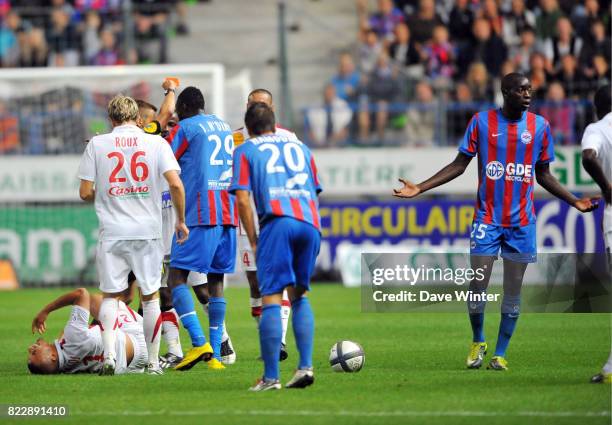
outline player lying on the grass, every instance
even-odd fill
[[[245,123],[251,138],[235,150],[233,158],[234,171],[230,191],[236,194],[240,217],[258,264],[257,276],[263,300],[263,307],[259,330],[261,352],[264,363],[264,376],[249,390],[263,391],[281,388],[279,364],[282,331],[281,314],[282,293],[286,288],[290,298],[293,311],[292,324],[299,355],[298,367],[292,379],[286,384],[286,388],[301,388],[311,385],[314,381],[312,357],[314,326],[314,318],[307,296],[311,277],[320,245],[320,219],[317,196],[321,192],[314,160],[309,149],[298,140],[276,134],[275,117],[271,108],[263,103],[255,103],[248,108],[245,117]],[[251,205],[252,192],[261,231],[258,238],[255,228],[254,215]]]
[[[108,112],[113,128],[112,133],[96,136],[89,141],[81,160],[78,176],[81,180],[79,191],[81,199],[94,202],[100,226],[96,257],[97,268],[104,297],[100,310],[99,319],[102,326],[105,357],[101,375],[113,375],[117,357],[115,346],[118,299],[128,286],[128,276],[131,270],[136,277],[141,290],[143,303],[144,329],[149,357],[148,374],[161,374],[163,370],[159,366],[159,350],[161,314],[158,295],[161,279],[161,266],[163,259],[163,249],[161,239],[161,206],[162,180],[166,180],[169,186],[173,203],[177,210],[176,230],[178,244],[183,243],[187,239],[189,231],[185,224],[184,206],[185,192],[178,174],[180,168],[168,144],[161,137],[144,133],[136,124],[138,117],[138,107],[134,99],[119,95],[109,101]]]
[[[594,101],[598,122],[590,124],[585,130],[582,140],[582,164],[588,173],[599,186],[605,201],[605,206],[603,228],[605,245],[608,253],[612,252],[612,118],[611,107],[612,101],[611,86],[607,85],[598,89],[594,97]],[[612,349],[609,357],[601,372],[592,377],[591,382],[612,384]]]
[[[168,348],[168,352],[160,357],[160,365],[164,368],[172,368],[178,365],[183,359],[183,351],[180,343],[178,323],[179,319],[172,302],[172,294],[167,285],[171,249],[174,232],[173,226],[176,219],[169,190],[165,184],[162,195],[162,239],[164,250],[164,261],[161,285],[159,292],[162,323],[162,336]],[[158,112],[156,106],[138,99],[139,113],[138,126],[150,134],[170,134],[167,126],[175,110],[175,91],[178,86],[178,79],[166,78],[161,86],[165,91],[165,98]],[[192,287],[207,316],[209,299],[206,285],[208,277],[204,274],[192,271],[188,275],[187,284]],[[226,364],[233,364],[237,358],[224,321],[221,348],[221,361]]]
[[[402,178],[403,188],[393,191],[394,197],[411,198],[453,180],[463,173],[474,156],[478,155],[478,167],[479,179],[477,195],[477,203],[470,240],[470,262],[473,270],[485,268],[484,279],[471,281],[469,289],[474,293],[486,293],[493,264],[500,251],[504,260],[503,293],[498,339],[494,355],[487,368],[498,370],[507,370],[506,351],[520,314],[520,295],[524,273],[528,263],[536,262],[536,219],[533,201],[534,177],[544,189],[582,212],[589,212],[596,208],[595,198],[578,199],[560,184],[550,171],[549,165],[554,159],[554,144],[549,124],[543,117],[527,111],[531,101],[532,88],[529,79],[518,73],[511,73],[503,76],[501,88],[504,100],[502,108],[477,113],[469,124],[455,160],[428,179],[417,185]],[[467,359],[467,368],[477,368],[481,366],[488,347],[484,336],[484,319],[485,301],[468,303],[469,317],[473,333],[473,340]]]
[[[232,175],[231,165],[233,146],[233,138],[229,125],[215,115],[204,113],[205,103],[203,93],[195,87],[187,87],[179,94],[176,105],[176,111],[180,120],[167,137],[180,165],[187,195],[186,204],[186,221],[191,234],[185,245],[176,244],[176,238],[172,243],[168,284],[171,289],[173,303],[183,325],[190,335],[193,347],[174,369],[179,370],[188,370],[201,360],[207,361],[210,369],[224,369],[221,359],[221,348],[226,308],[223,284],[225,273],[232,273],[235,267],[237,214],[234,196],[227,191]],[[210,343],[207,342],[199,322],[192,297],[186,283],[190,270],[207,274],[209,299],[209,331]]]
[[[257,271],[256,260],[252,250],[247,236],[243,227],[239,222],[238,235],[238,243],[239,253],[243,269],[246,275],[250,290],[250,299],[251,313],[258,325],[261,316],[262,308],[262,300],[257,279]],[[284,290],[281,308],[282,332],[280,360],[283,361],[288,357],[288,353],[286,349],[286,336],[291,310],[291,306],[286,290]],[[267,105],[274,111],[274,107],[272,95],[268,90],[260,88],[254,90],[248,95],[246,108],[248,108],[255,103],[263,103]],[[233,135],[235,149],[240,145],[250,137],[245,126],[234,131]],[[285,136],[293,140],[298,140],[296,134],[288,130],[283,128],[276,124],[275,135]],[[256,233],[260,233],[257,221],[255,221],[255,227]]]
[[[35,317],[32,322],[32,333],[45,333],[47,317],[53,312],[67,306],[72,306],[70,316],[61,336],[52,342],[48,342],[40,338],[28,348],[28,368],[32,374],[87,373],[97,373],[101,370],[104,359],[104,347],[100,325],[89,326],[90,313],[97,320],[102,299],[102,294],[90,295],[87,289],[79,288],[61,296],[44,307]],[[115,374],[132,373],[143,373],[148,362],[147,348],[143,330],[143,319],[123,302],[119,300],[118,305],[117,328],[115,343],[115,350],[117,354],[115,370]]]

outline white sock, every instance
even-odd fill
[[[263,304],[263,300],[260,296],[260,298],[255,298],[251,297],[250,300],[250,304],[252,316],[256,322],[257,326],[259,326],[260,321],[261,317],[261,313]],[[254,308],[259,310],[259,314],[255,315],[253,313]]]
[[[229,339],[229,334],[228,336],[225,320],[223,323],[223,328],[222,343]],[[208,316],[209,310],[208,311],[209,303],[204,303],[206,304],[202,304],[203,309],[206,315]]]
[[[159,351],[161,336],[161,312],[159,299],[155,299],[148,301],[143,301],[143,317],[144,321],[143,325],[144,329],[144,334],[146,342],[148,355],[148,360],[150,365],[154,369],[159,367]]]
[[[607,362],[606,363],[603,368],[603,372],[607,374],[612,373],[612,350],[611,352]]]
[[[104,298],[100,306],[98,318],[103,330],[102,332],[102,336],[104,348],[104,354],[105,358],[109,358],[116,359],[116,330],[118,315],[117,316],[118,308],[118,303],[117,299],[111,298]]]
[[[179,357],[183,357],[182,347],[180,341],[179,329],[178,325],[179,319],[175,309],[173,309],[161,313],[162,319],[162,336],[168,348],[168,352],[173,354]]]
[[[286,290],[284,290],[283,293],[281,307],[282,334],[282,338],[281,340],[282,344],[286,344],[286,336],[290,315],[291,310],[291,306],[288,295]]]

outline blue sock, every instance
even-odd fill
[[[314,316],[308,298],[302,297],[292,302],[292,324],[297,347],[300,354],[298,369],[307,368],[312,368],[312,358],[314,331]]]
[[[520,312],[520,295],[512,296],[508,295],[504,295],[502,303],[502,310],[497,343],[494,355],[504,357],[517,322]]]
[[[172,299],[174,307],[180,319],[182,324],[189,334],[192,342],[193,347],[200,347],[206,343],[206,339],[203,332],[196,313],[194,303],[189,289],[184,283],[172,288]]]
[[[259,327],[259,333],[261,349],[261,353],[264,363],[264,378],[274,380],[279,379],[279,362],[282,333],[282,329],[280,305],[276,304],[269,304],[263,306]]]
[[[225,319],[226,307],[226,300],[222,297],[209,297],[209,334],[210,342],[214,352],[214,357],[220,360],[220,350],[223,332],[223,323]]]
[[[472,328],[473,334],[473,341],[478,343],[485,342],[484,327],[484,313],[486,302],[484,301],[473,301],[467,300],[470,323]],[[486,291],[473,290],[473,293],[478,295],[485,294]]]

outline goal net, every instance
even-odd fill
[[[94,254],[97,237],[97,219],[92,205],[82,203],[78,197],[77,168],[86,140],[97,133],[110,131],[106,108],[108,101],[119,92],[159,106],[163,99],[162,80],[168,76],[179,77],[182,88],[190,85],[200,88],[205,96],[207,112],[216,114],[228,120],[232,126],[240,125],[246,97],[251,88],[249,72],[244,72],[231,79],[226,79],[224,67],[218,63],[197,65],[176,65],[26,69],[0,70],[0,258],[10,259],[17,271],[18,279],[23,285],[92,284],[96,281]]]

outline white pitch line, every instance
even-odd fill
[[[525,417],[610,417],[612,413],[607,411],[591,412],[584,412],[562,411],[556,412],[548,411],[513,411],[509,412],[483,411],[369,411],[322,411],[300,410],[296,411],[276,410],[218,410],[214,411],[208,410],[171,411],[165,410],[155,411],[141,410],[132,411],[102,411],[98,412],[86,411],[69,411],[69,416],[155,416],[209,416],[213,415],[226,416],[323,416],[366,417],[492,417],[502,416]]]

